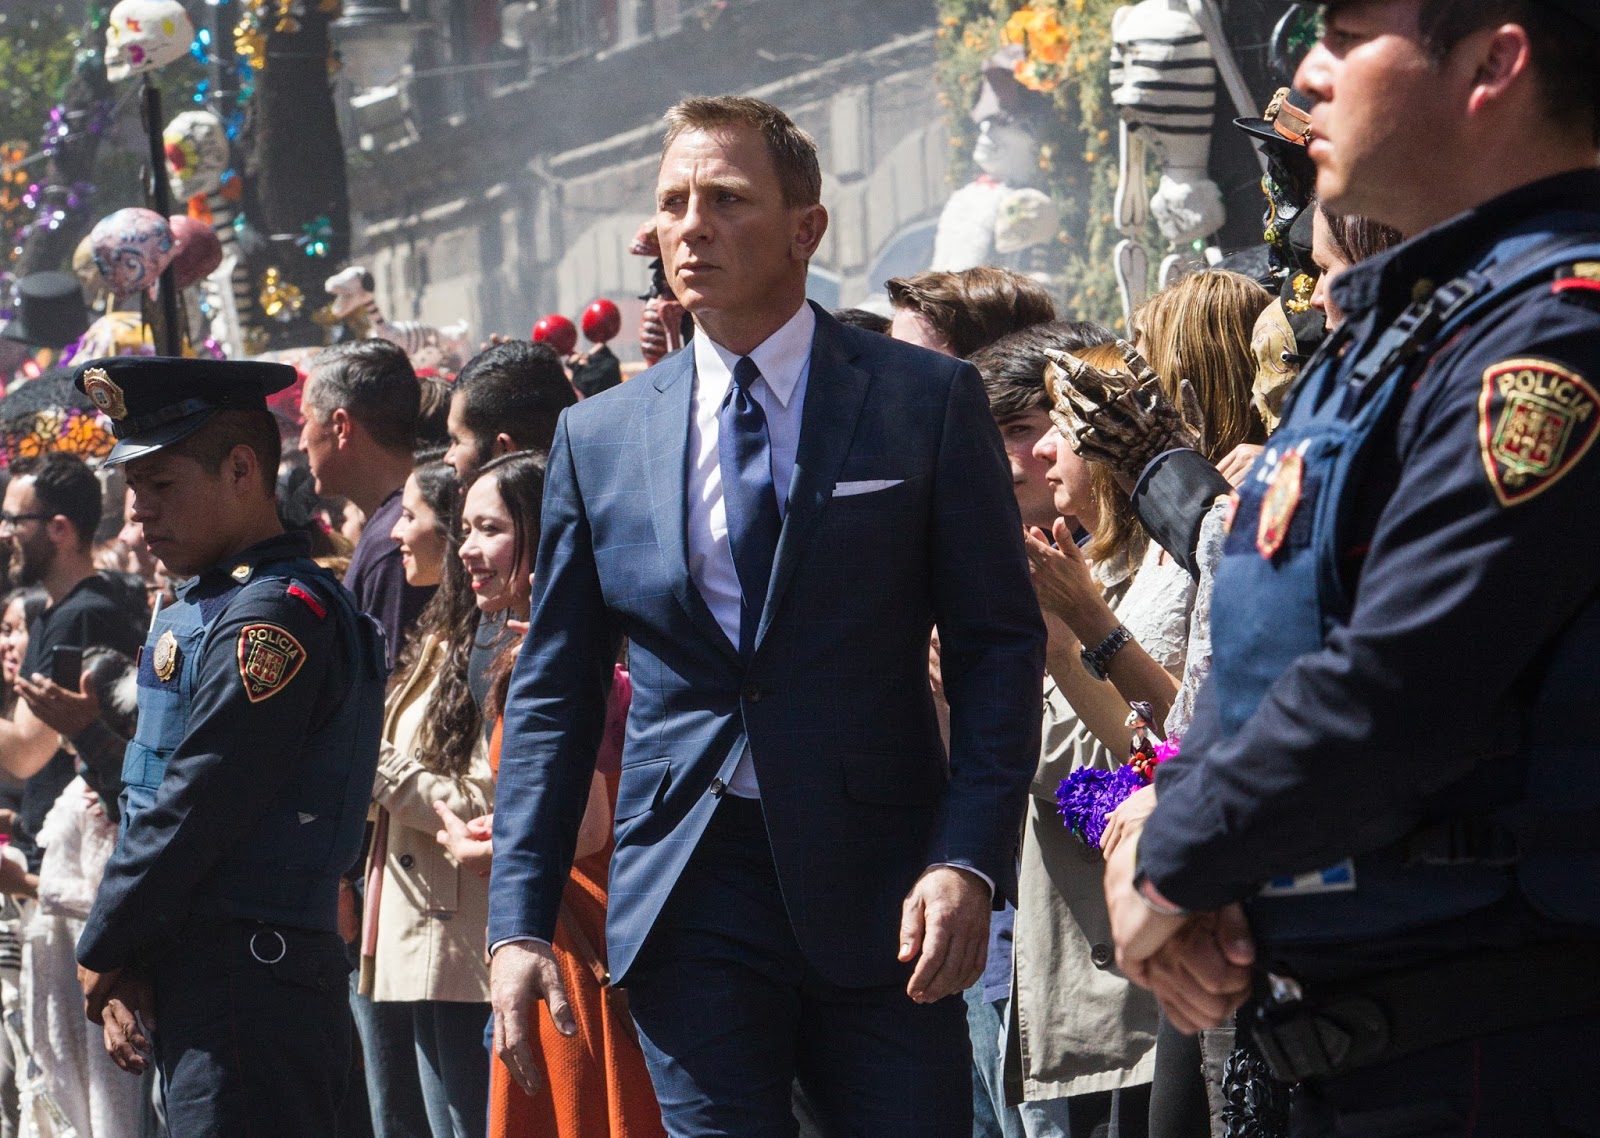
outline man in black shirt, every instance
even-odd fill
[[[17,691],[23,696],[11,721],[0,720],[0,767],[15,777],[26,780],[16,828],[17,843],[37,871],[40,852],[33,839],[49,808],[75,774],[71,756],[59,746],[59,735],[34,713],[29,696],[49,686],[55,647],[107,647],[133,657],[142,641],[146,614],[143,593],[115,575],[96,572],[91,557],[92,538],[101,516],[102,492],[94,473],[77,457],[53,453],[32,466],[24,466],[7,486],[0,515],[0,540],[9,540],[21,584],[39,584],[49,594],[50,606],[32,626]]]
[[[405,351],[388,341],[373,339],[341,343],[322,352],[316,359],[302,398],[303,425],[299,447],[306,453],[319,496],[345,496],[364,512],[367,520],[342,583],[355,595],[359,609],[377,620],[388,638],[388,663],[392,670],[405,638],[434,589],[407,585],[397,545],[389,536],[400,513],[401,490],[413,466],[413,449],[420,402],[420,385]]]

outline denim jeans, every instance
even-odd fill
[[[431,1138],[432,1133],[418,1071],[412,1004],[397,1002],[376,1003],[355,992],[355,979],[352,975],[349,1001],[360,1041],[364,1064],[366,1091],[371,1113],[373,1138]]]
[[[1002,1034],[1004,1030],[1008,1000],[990,1001],[984,999],[982,980],[964,992],[967,1008],[967,1019],[973,1054],[974,1138],[1025,1138],[1022,1118],[1017,1108],[1006,1105],[1003,1078]]]
[[[413,1015],[416,1060],[424,1103],[435,1138],[481,1138],[486,1133],[490,1074],[489,1052],[483,1047],[484,1029],[490,1015],[490,1004],[435,1001],[423,1001],[407,1004]]]

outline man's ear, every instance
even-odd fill
[[[353,440],[355,422],[346,408],[336,408],[331,413],[328,420],[328,427],[335,437],[337,445],[342,447],[350,445]]]
[[[45,521],[46,534],[52,544],[59,548],[76,549],[81,543],[76,528],[64,515],[56,514]]]
[[[796,224],[793,241],[793,253],[797,260],[808,261],[814,256],[828,228],[829,218],[826,208],[819,204],[801,207],[797,212]]]
[[[233,447],[222,463],[221,475],[236,494],[245,488],[260,485],[260,473],[257,456],[254,450],[245,444],[238,444]]]
[[[1471,36],[1457,50],[1474,50],[1470,61],[1475,67],[1468,107],[1472,114],[1481,114],[1490,102],[1503,100],[1512,86],[1520,80],[1533,81],[1531,44],[1526,30],[1518,24],[1506,24],[1480,34],[1481,42],[1475,45]]]
[[[502,432],[496,435],[491,448],[491,458],[514,452],[520,449],[513,438],[508,433]]]

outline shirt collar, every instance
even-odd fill
[[[1350,268],[1333,283],[1331,291],[1338,305],[1349,316],[1356,316],[1374,308],[1395,312],[1411,302],[1417,284],[1426,280],[1439,287],[1482,262],[1492,249],[1508,238],[1530,230],[1530,226],[1516,223],[1536,223],[1542,216],[1567,211],[1595,212],[1595,202],[1600,200],[1600,170],[1585,169],[1562,174],[1525,185],[1466,211],[1422,233],[1387,252]]]
[[[762,378],[781,406],[787,408],[809,361],[816,325],[815,313],[807,301],[787,322],[749,353]],[[732,379],[733,368],[741,357],[713,341],[701,329],[692,339],[696,370],[704,389],[710,391],[725,389]]]
[[[259,565],[310,556],[310,538],[303,531],[288,531],[253,545],[214,566],[200,577],[223,575],[240,584],[247,584]]]

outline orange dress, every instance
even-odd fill
[[[570,1038],[558,1033],[543,1006],[534,1008],[537,1031],[531,1044],[546,1079],[546,1088],[533,1098],[526,1095],[497,1056],[492,1058],[488,1138],[666,1138],[660,1111],[632,1023],[615,991],[603,986],[608,872],[612,843],[605,848],[575,862],[563,898],[562,913],[553,944],[578,1032]],[[491,746],[491,762],[498,770],[502,724],[496,725]],[[619,701],[625,710],[625,672],[613,694],[613,721]],[[611,801],[615,805],[618,777],[614,770],[605,776]],[[615,739],[610,722],[603,750]]]

